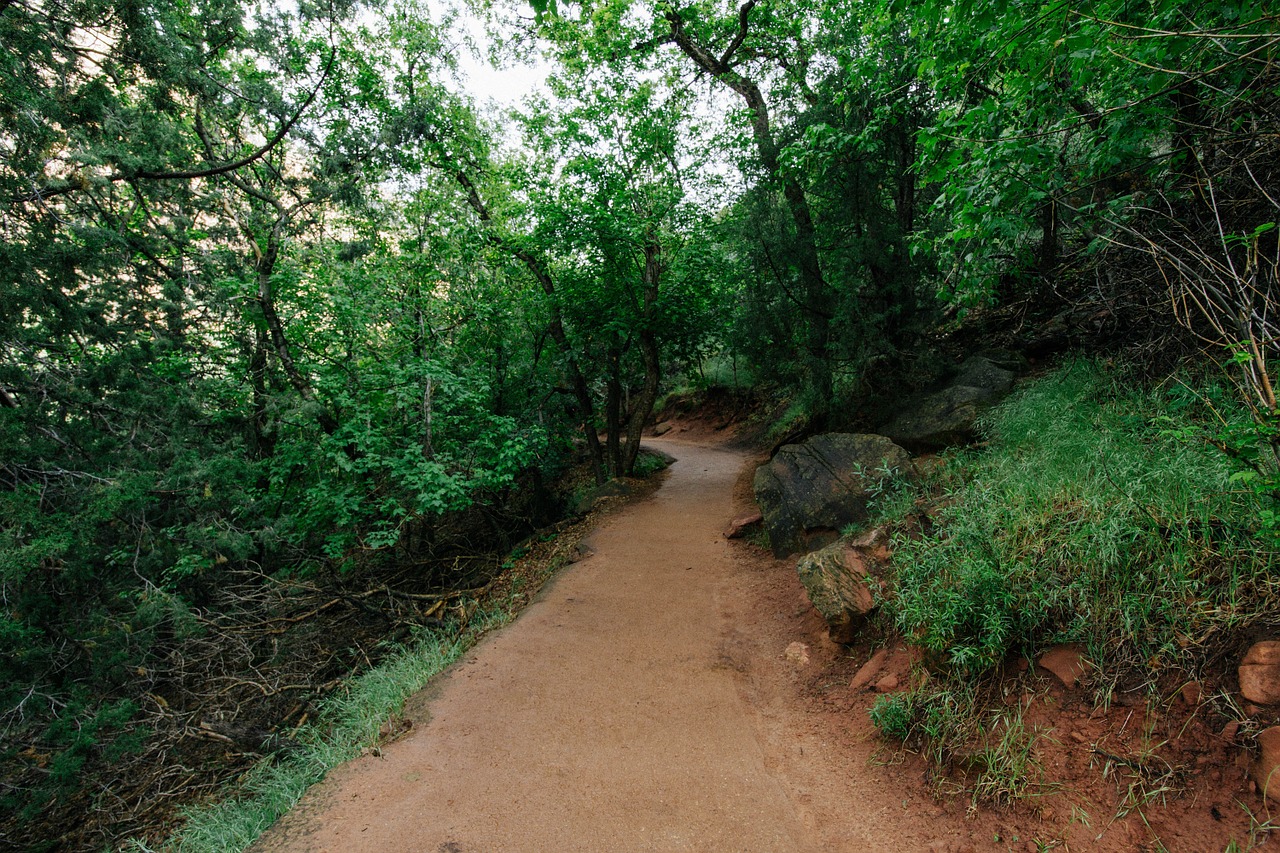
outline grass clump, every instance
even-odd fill
[[[1238,645],[1247,632],[1280,625],[1280,578],[1274,537],[1268,535],[1269,496],[1240,486],[1239,465],[1212,444],[1212,434],[1227,419],[1247,416],[1230,406],[1228,393],[1207,385],[1195,391],[1178,382],[1145,388],[1120,369],[1082,360],[1031,384],[990,413],[982,425],[989,446],[950,455],[932,468],[919,489],[933,504],[926,520],[905,524],[914,502],[900,495],[887,502],[900,514],[893,558],[893,587],[885,606],[902,635],[922,649],[930,675],[908,695],[881,698],[871,717],[885,735],[919,742],[939,764],[971,769],[974,795],[991,801],[1026,796],[1032,789],[1009,781],[1033,769],[1035,734],[1022,726],[1020,716],[994,700],[1000,670],[1014,655],[1033,657],[1051,644],[1081,642],[1096,665],[1091,676],[1101,696],[1115,688],[1156,690],[1159,681],[1199,672],[1204,661]]]
[[[983,710],[974,684],[927,680],[908,692],[880,696],[871,711],[872,721],[882,733],[921,749],[935,766],[948,770],[962,770],[972,802],[1006,803],[1044,792],[1043,770],[1036,758],[1034,748],[1039,735],[1025,726],[1021,704],[1006,708],[1002,705]]]
[[[1011,653],[1031,654],[1048,644],[1069,641],[1086,643],[1092,659],[1133,676],[1185,663],[1247,624],[1273,619],[1277,600],[1276,551],[1261,535],[1263,497],[1235,486],[1232,462],[1205,441],[1187,440],[1188,432],[1170,429],[1171,424],[1194,423],[1200,411],[1183,385],[1138,391],[1119,373],[1082,361],[1038,381],[994,411],[984,426],[992,441],[987,452],[956,455],[938,473],[947,493],[932,536],[900,537],[895,555],[898,593],[892,606],[899,629],[921,646],[929,658],[953,673],[973,678],[996,667]]]

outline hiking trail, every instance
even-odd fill
[[[746,543],[727,541],[721,530],[750,497],[741,476],[749,459],[741,452],[680,441],[651,442],[677,458],[656,493],[609,516],[587,540],[592,556],[562,569],[514,623],[486,638],[405,707],[415,725],[405,737],[333,772],[254,846],[254,851],[480,853],[507,851],[937,851],[1002,850],[983,821],[963,820],[963,808],[938,806],[921,779],[870,761],[878,748],[865,712],[823,702],[819,660],[843,653],[826,636],[791,567]]]

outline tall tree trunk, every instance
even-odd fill
[[[302,399],[309,403],[316,403],[316,396],[308,378],[301,372],[293,358],[287,337],[275,306],[272,277],[279,254],[279,245],[274,232],[268,240],[267,249],[260,254],[256,266],[258,290],[257,301],[264,320],[273,351],[280,366],[290,384]],[[323,406],[317,406],[316,417],[325,433],[331,435],[337,431],[339,425],[335,417]],[[349,456],[356,452],[354,447],[347,447]]]
[[[643,386],[628,424],[624,463],[624,473],[629,476],[633,473],[638,456],[643,428],[652,412],[656,400],[661,380],[661,364],[659,346],[654,330],[656,309],[662,272],[661,246],[653,232],[648,235],[644,249],[645,261],[642,273],[643,301],[638,341],[645,372]]]
[[[623,468],[620,442],[623,402],[623,394],[621,372],[622,349],[618,334],[615,330],[610,336],[610,344],[608,349],[606,379],[607,390],[606,401],[606,451],[610,469],[615,477],[625,476],[627,472]]]
[[[250,440],[254,458],[259,460],[269,458],[274,453],[274,442],[268,431],[267,400],[267,351],[269,344],[265,325],[254,322],[254,340],[248,343],[249,351],[249,374],[251,390],[251,401]]]
[[[469,205],[478,215],[491,243],[509,253],[523,264],[534,277],[546,296],[550,317],[547,330],[561,353],[582,420],[583,433],[589,450],[594,477],[597,484],[603,484],[606,480],[603,449],[600,444],[595,421],[595,410],[589,386],[579,366],[565,330],[554,280],[541,259],[513,244],[497,233],[490,213],[469,175],[461,169],[455,169],[452,175],[466,192]]]
[[[694,39],[684,28],[684,21],[678,11],[667,11],[664,16],[670,28],[671,41],[701,69],[727,86],[744,100],[751,117],[753,135],[759,158],[767,174],[781,185],[787,208],[795,227],[795,243],[793,249],[798,260],[803,296],[802,306],[807,326],[804,359],[813,408],[814,426],[820,426],[827,421],[833,396],[833,383],[829,360],[830,338],[830,291],[823,274],[817,247],[816,230],[811,210],[803,189],[796,179],[783,172],[780,166],[778,145],[772,131],[768,105],[758,85],[737,71],[730,61],[745,37],[750,13],[757,3],[749,0],[739,10],[739,33],[720,58]]]

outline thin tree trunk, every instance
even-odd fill
[[[422,408],[424,432],[423,437],[423,457],[429,460],[434,457],[433,438],[433,399],[433,383],[429,375],[426,379],[423,394]]]
[[[250,424],[251,430],[250,441],[255,459],[267,459],[274,453],[273,442],[267,430],[267,350],[269,345],[266,328],[263,324],[254,323],[255,335],[253,342],[249,344],[249,367],[252,410]]]
[[[611,333],[611,339],[607,357],[606,383],[607,387],[606,406],[606,452],[610,469],[615,477],[625,476],[627,472],[623,468],[620,442],[622,413],[621,347],[617,332]]]
[[[659,345],[654,330],[654,323],[662,271],[661,247],[655,236],[651,232],[644,248],[645,262],[642,274],[643,294],[643,304],[638,340],[645,371],[643,386],[628,425],[624,464],[625,475],[633,474],[640,447],[642,432],[655,404],[661,380],[661,365]]]
[[[264,320],[273,351],[281,368],[290,384],[303,400],[310,403],[316,403],[316,396],[308,378],[302,374],[292,356],[287,337],[275,307],[273,286],[271,280],[279,250],[274,233],[268,243],[267,249],[258,260],[257,267],[258,296],[257,301]],[[317,419],[325,433],[331,435],[337,431],[339,425],[335,417],[322,406],[317,406]],[[355,452],[354,448],[348,447],[347,451],[349,455]]]
[[[806,318],[805,362],[812,398],[814,425],[820,426],[827,421],[833,394],[833,383],[829,360],[830,328],[829,288],[822,273],[812,212],[801,185],[780,168],[779,147],[772,131],[768,105],[758,85],[729,65],[729,60],[745,38],[750,13],[755,6],[755,0],[749,0],[739,10],[739,33],[723,56],[717,57],[684,30],[684,21],[676,10],[665,13],[672,40],[682,52],[698,66],[737,93],[745,102],[751,117],[753,135],[760,160],[768,175],[781,184],[786,205],[796,228],[795,252],[798,258],[803,295],[802,307]]]

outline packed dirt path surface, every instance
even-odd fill
[[[608,518],[587,542],[595,553],[564,570],[511,626],[490,636],[409,705],[406,712],[416,723],[408,736],[334,772],[257,844],[257,851],[484,853],[503,851],[963,851],[995,849],[989,829],[933,804],[918,776],[910,780],[868,761],[876,748],[852,715],[825,712],[804,678],[811,647],[826,642],[789,563],[772,560],[750,544],[726,541],[720,533],[735,512],[733,489],[747,460],[738,452],[674,441],[652,442],[678,458],[658,492]]]

